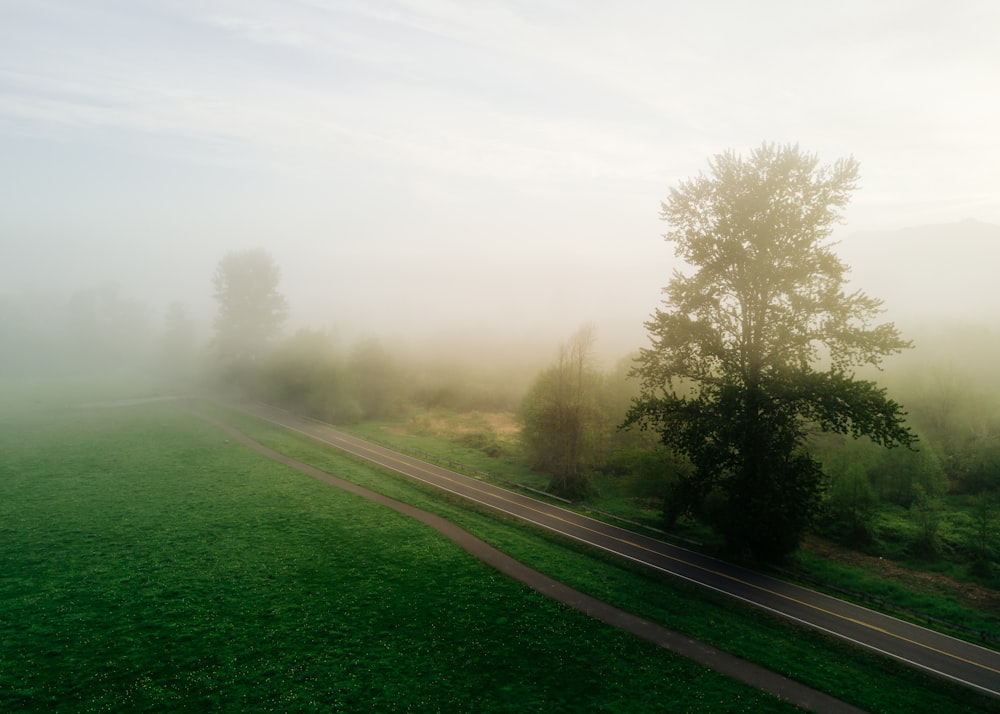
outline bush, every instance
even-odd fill
[[[843,473],[839,474],[833,481],[825,507],[822,522],[827,535],[848,546],[861,546],[869,544],[873,541],[875,530],[875,516],[879,502],[864,470],[859,464],[849,464]]]
[[[941,554],[942,544],[939,532],[940,528],[942,507],[939,499],[928,496],[919,486],[915,489],[916,496],[910,508],[910,515],[916,527],[915,536],[911,544],[913,554],[928,560],[935,560]]]
[[[495,433],[491,431],[477,431],[464,433],[456,441],[463,446],[479,450],[492,458],[499,458],[506,455],[507,451],[505,447],[498,439]]]
[[[621,447],[612,452],[600,468],[602,472],[621,479],[626,491],[631,497],[649,501],[662,502],[669,492],[672,485],[690,471],[690,464],[682,457],[661,445],[649,447]]]

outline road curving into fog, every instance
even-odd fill
[[[455,495],[728,596],[947,679],[1000,698],[1000,653],[851,603],[607,523],[504,489],[354,437],[324,424],[300,418],[282,410],[259,404],[226,405],[336,448],[377,465]]]

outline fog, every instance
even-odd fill
[[[263,247],[279,265],[290,310],[287,334],[304,327],[328,331],[346,345],[370,337],[429,360],[514,365],[542,364],[580,324],[594,324],[597,350],[606,365],[646,343],[643,326],[677,264],[658,218],[659,202],[677,181],[703,170],[710,155],[731,148],[744,152],[764,141],[796,142],[826,161],[853,154],[861,163],[862,183],[836,236],[855,285],[884,300],[888,316],[929,356],[953,324],[997,331],[998,283],[990,273],[1000,257],[1000,99],[994,89],[1000,61],[993,35],[1000,9],[988,1],[933,4],[848,2],[823,8],[794,3],[711,2],[677,8],[658,3],[485,3],[468,6],[420,0],[367,4],[286,2],[210,3],[165,0],[147,3],[12,2],[0,6],[0,309],[4,370],[84,358],[114,366],[151,357],[171,305],[182,304],[202,344],[211,338],[213,270],[228,251]],[[84,332],[106,330],[81,351],[57,335]]]

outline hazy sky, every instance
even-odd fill
[[[657,213],[670,185],[703,169],[709,156],[728,148],[746,151],[763,141],[794,142],[828,160],[852,154],[861,161],[862,185],[847,213],[846,233],[971,219],[1000,224],[1000,2],[982,1],[699,2],[418,0],[0,0],[0,292],[37,291],[57,279],[75,287],[111,280],[158,305],[174,299],[210,307],[210,275],[227,250],[266,247],[283,268],[284,287],[297,321],[315,325],[356,325],[363,316],[380,333],[395,319],[401,330],[550,329],[558,342],[587,320],[596,323],[599,336],[640,332],[675,264]]]

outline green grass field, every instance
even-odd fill
[[[703,590],[598,553],[530,527],[485,516],[465,502],[452,502],[408,480],[365,471],[352,475],[353,480],[398,499],[442,515],[531,566],[596,597],[758,663],[872,712],[899,712],[1000,711],[1000,702],[982,697],[969,690],[934,679],[885,658],[874,656]],[[274,449],[331,471],[341,460],[322,445],[291,433],[275,429],[254,419],[218,409],[214,413]],[[461,455],[445,451],[448,459]]]
[[[567,609],[495,573],[419,523],[282,467],[226,439],[220,431],[163,403],[117,408],[60,408],[57,399],[8,404],[0,418],[0,711],[441,711],[786,711],[783,703]],[[349,459],[325,453],[323,467],[351,480],[378,481],[382,475]]]

